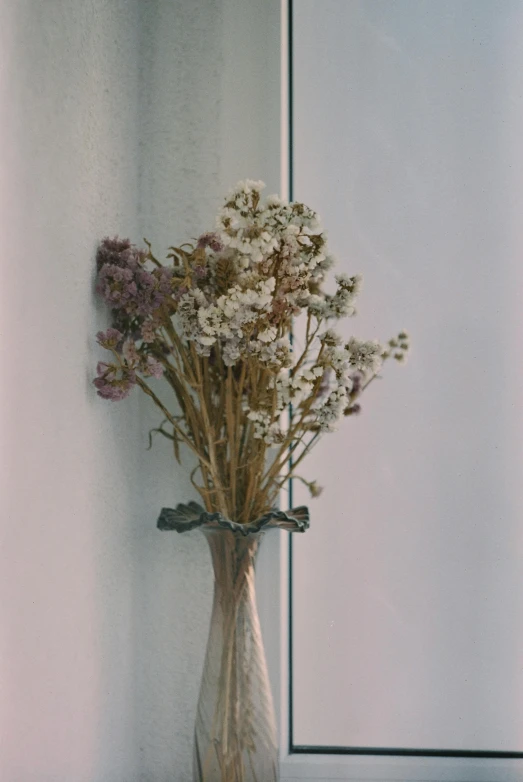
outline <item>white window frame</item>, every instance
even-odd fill
[[[281,782],[315,781],[390,782],[521,782],[523,778],[523,759],[498,757],[459,757],[416,755],[354,754],[309,754],[289,751],[290,725],[289,679],[290,675],[290,618],[289,614],[290,562],[290,537],[288,533],[272,531],[266,535],[260,551],[257,569],[258,602],[277,716],[279,733]],[[284,198],[289,196],[291,171],[290,146],[290,58],[289,33],[293,0],[281,0],[281,139],[280,152],[281,174],[281,193]]]

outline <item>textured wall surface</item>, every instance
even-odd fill
[[[150,238],[158,252],[207,228],[223,192],[239,178],[263,177],[273,192],[279,187],[279,2],[151,0],[4,0],[0,13],[0,200],[2,243],[0,302],[1,549],[0,670],[0,780],[17,782],[183,782],[190,779],[192,728],[209,616],[212,584],[207,550],[198,533],[173,537],[154,530],[158,508],[192,497],[185,471],[176,466],[164,442],[146,452],[148,430],[159,418],[137,394],[119,405],[98,400],[90,382],[99,353],[93,334],[107,323],[107,315],[93,298],[93,261],[97,240],[108,233]]]

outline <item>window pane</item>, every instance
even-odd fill
[[[295,0],[294,13],[294,197],[313,206],[323,217],[340,270],[365,274],[357,319],[350,320],[346,334],[387,339],[403,328],[411,334],[413,350],[405,368],[391,363],[362,399],[362,415],[344,420],[336,434],[326,435],[303,468],[326,489],[320,499],[310,501],[302,484],[294,482],[294,504],[311,502],[312,526],[308,533],[293,540],[294,744],[523,751],[523,361],[521,356],[523,277],[523,1]]]

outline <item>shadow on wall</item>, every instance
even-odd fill
[[[120,559],[116,572],[126,573],[123,587],[111,572],[105,572],[106,598],[114,604],[104,612],[104,669],[106,712],[100,729],[100,782],[107,782],[107,770],[114,767],[116,776],[127,766],[135,779],[158,782],[191,779],[193,727],[212,599],[212,578],[206,542],[197,531],[183,536],[156,530],[156,520],[161,508],[195,497],[188,478],[187,465],[177,466],[167,441],[155,438],[151,452],[146,450],[149,429],[159,423],[162,416],[137,390],[125,413],[139,422],[133,468],[124,476],[134,502],[111,536],[112,553],[107,562]],[[220,71],[223,61],[222,9],[219,3],[150,2],[139,6],[138,174],[139,232],[133,239],[139,244],[143,236],[152,242],[156,253],[163,258],[168,246],[190,240],[212,226],[213,214],[229,183],[220,184],[220,152],[222,145],[218,120],[221,88]],[[115,738],[123,712],[131,715],[132,733],[116,743],[132,755],[133,761],[115,757]],[[120,437],[122,465],[129,464],[128,441]],[[123,651],[121,657],[112,656],[115,646]],[[119,427],[113,426],[115,439]]]

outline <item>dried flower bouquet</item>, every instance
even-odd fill
[[[272,511],[282,486],[293,475],[306,483],[314,497],[321,491],[315,482],[300,477],[296,470],[323,434],[334,430],[342,417],[359,412],[359,398],[389,356],[402,362],[409,343],[403,331],[386,345],[352,338],[345,343],[330,324],[355,314],[355,301],[361,287],[361,276],[336,275],[336,291],[326,292],[327,275],[334,263],[316,213],[302,203],[286,203],[277,196],[261,197],[263,183],[249,180],[236,184],[218,215],[214,232],[202,235],[195,243],[171,248],[165,266],[155,257],[147,240],[147,249],[139,249],[128,240],[104,238],[97,252],[97,291],[113,312],[113,327],[97,334],[98,343],[113,355],[98,364],[95,385],[101,398],[123,400],[135,385],[148,395],[162,412],[164,420],[154,431],[171,440],[179,462],[181,445],[187,446],[199,460],[190,477],[209,514],[214,512],[241,525]],[[163,376],[173,391],[172,403],[163,403],[148,380]],[[289,340],[293,320],[302,316],[305,336],[299,348]]]

